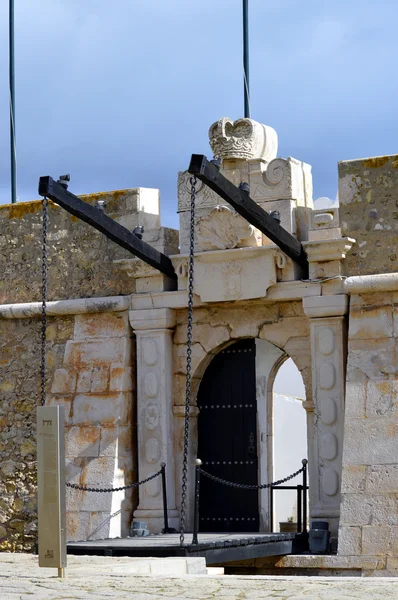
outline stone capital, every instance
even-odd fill
[[[344,294],[338,294],[340,295],[322,296],[312,296],[303,298],[303,308],[306,315],[311,318],[334,317],[342,317],[348,313],[348,295]]]
[[[354,239],[346,237],[347,238],[321,240],[315,241],[303,242],[303,245],[307,254],[309,262],[325,262],[345,259],[347,253],[352,247],[355,242]]]
[[[165,329],[172,329],[175,325],[176,320],[175,315],[175,311],[169,308],[158,308],[160,309],[155,309],[133,310],[129,312],[129,318],[131,326],[135,331],[143,331]]]

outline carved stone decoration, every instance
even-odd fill
[[[147,495],[147,496],[154,497],[158,496],[160,493],[161,488],[160,479],[158,476],[156,479],[152,480],[145,484],[145,491]]]
[[[323,459],[328,460],[333,460],[336,458],[338,451],[338,443],[337,438],[335,434],[329,432],[324,434],[321,438],[320,449],[320,455]]]
[[[335,386],[336,380],[336,370],[334,364],[331,362],[325,362],[320,368],[319,372],[320,386],[321,390],[331,390]]]
[[[197,225],[197,239],[200,250],[230,249],[238,247],[253,247],[257,245],[257,241],[255,235],[255,228],[250,224],[241,216],[227,206],[218,206],[209,214],[199,219]]]
[[[311,177],[310,167],[304,163],[293,158],[289,157],[288,159],[277,158],[273,160],[267,165],[266,169],[252,169],[251,173],[250,182],[251,197],[255,200],[259,201],[288,199],[295,200],[298,206],[307,206],[312,207],[313,203],[312,198],[312,185],[310,185]]]
[[[157,462],[160,458],[160,446],[159,441],[155,438],[150,438],[145,445],[145,457],[148,463],[152,464]]]
[[[148,430],[153,430],[157,428],[159,424],[159,408],[155,405],[152,405],[148,406],[145,412],[145,425]]]
[[[178,212],[190,211],[191,193],[191,186],[190,181],[191,175],[187,172],[189,171],[179,172],[178,179]],[[213,207],[217,206],[222,200],[220,196],[213,191],[207,186],[205,186],[202,182],[198,181],[196,187],[195,205],[197,209]]]
[[[322,486],[324,491],[327,496],[335,496],[339,489],[339,478],[338,474],[334,469],[330,468],[326,468],[323,473],[322,482]]]
[[[327,397],[321,398],[321,418],[323,422],[327,425],[332,425],[336,422],[337,418],[337,406],[336,402],[333,398]]]
[[[246,160],[255,159],[261,159],[268,163],[277,156],[278,144],[278,140],[276,132],[273,128],[266,126],[248,118],[244,118],[233,121],[229,117],[224,117],[212,125],[209,130],[209,142],[215,156],[225,159],[242,159]]]
[[[326,327],[318,330],[318,343],[319,351],[325,356],[329,356],[334,351],[335,347],[335,340],[333,330]]]
[[[194,292],[204,302],[215,302],[243,299],[261,298],[266,296],[268,288],[276,283],[276,275],[275,252],[274,248],[260,247],[244,248],[198,253],[195,258]]]
[[[242,269],[241,265],[237,264],[231,261],[226,263],[222,269],[225,283],[226,298],[230,300],[235,300],[240,298],[242,294],[242,288],[241,273]]]
[[[155,365],[158,359],[158,348],[155,339],[151,338],[145,338],[143,345],[143,354],[145,363],[149,366]]]
[[[143,383],[144,393],[146,397],[153,398],[157,396],[159,388],[159,383],[158,376],[154,373],[150,372],[145,374]]]

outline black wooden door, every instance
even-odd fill
[[[242,340],[216,355],[207,369],[200,385],[198,396],[198,457],[203,461],[203,470],[229,481],[248,484],[257,484],[258,479],[256,403],[255,366],[255,340]],[[258,490],[241,490],[215,483],[202,475],[200,493],[200,531],[215,532],[243,532],[258,531],[259,523]]]

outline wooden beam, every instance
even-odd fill
[[[286,230],[273,218],[254,201],[250,198],[249,193],[239,189],[224,176],[220,172],[216,166],[209,162],[204,155],[197,155],[193,154],[191,158],[188,172],[196,176],[228,203],[242,216],[251,224],[262,232],[271,240],[288,256],[303,268],[306,274],[308,271],[308,259],[302,244]]]
[[[67,190],[61,185],[48,176],[39,178],[39,195],[47,197],[58,204],[68,212],[90,225],[102,233],[107,237],[165,275],[173,279],[177,279],[172,262],[169,257],[163,254],[142,240],[97,208],[85,202]]]

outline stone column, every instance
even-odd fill
[[[311,499],[311,519],[328,520],[333,537],[337,534],[340,513],[344,412],[346,346],[346,325],[345,318],[348,308],[348,295],[343,294],[332,296],[319,296],[303,298],[304,311],[310,319],[314,416],[313,423],[313,447],[309,454],[309,480]]]
[[[138,462],[139,480],[144,479],[159,470],[162,462],[166,462],[169,527],[178,527],[178,511],[176,510],[173,441],[172,362],[172,336],[175,319],[174,311],[167,308],[139,310],[130,311],[130,322],[136,336],[137,350],[137,416]],[[134,514],[134,519],[146,521],[151,533],[159,533],[164,526],[163,515],[163,505],[161,479],[159,477],[139,487],[139,505]]]

